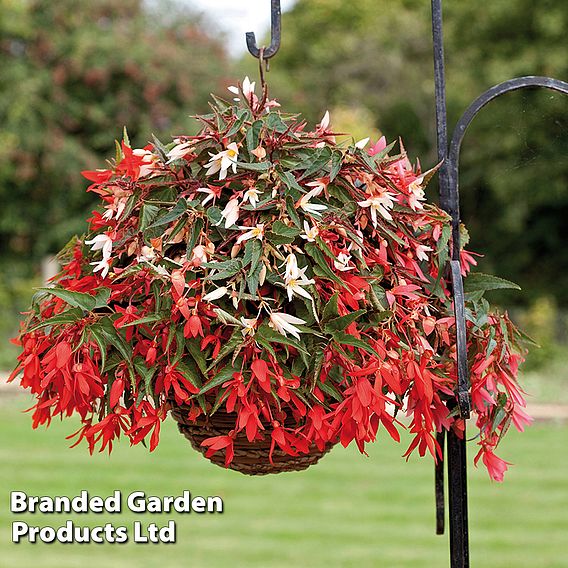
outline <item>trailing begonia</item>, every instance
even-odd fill
[[[235,415],[235,427],[229,434],[204,441],[209,453],[225,452],[226,464],[231,463],[233,439],[241,431],[252,441],[269,436],[273,445],[294,456],[331,443],[356,443],[362,453],[381,429],[398,442],[400,429],[408,428],[413,437],[407,452],[440,456],[435,434],[443,429],[463,432],[463,423],[452,409],[456,386],[455,325],[446,267],[452,245],[449,216],[426,199],[424,189],[435,170],[424,172],[383,138],[367,149],[368,141],[338,143],[328,115],[311,131],[300,117],[282,113],[277,102],[255,94],[255,85],[248,80],[230,90],[239,96],[231,103],[216,98],[210,115],[196,117],[203,127],[196,136],[179,136],[166,146],[156,140],[141,149],[132,149],[127,136],[118,144],[116,158],[108,168],[83,173],[103,204],[90,218],[88,235],[73,239],[59,255],[61,273],[36,295],[19,337],[22,352],[13,375],[38,398],[33,410],[33,426],[48,424],[54,416],[79,415],[82,424],[75,443],[85,439],[90,450],[110,448],[121,434],[135,444],[148,439],[151,451],[158,445],[160,425],[173,405],[185,405],[192,420],[223,407]],[[501,480],[508,464],[493,453],[511,421],[520,431],[529,420],[516,376],[523,354],[520,334],[507,316],[489,308],[483,291],[508,284],[496,278],[473,273],[465,279],[468,349],[473,410],[480,458],[494,479]],[[465,276],[476,263],[474,256],[462,250],[462,271]]]

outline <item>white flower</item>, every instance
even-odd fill
[[[148,262],[154,260],[156,256],[153,248],[149,247],[146,245],[144,245],[141,250],[141,254],[137,256],[136,260],[139,262],[143,262],[144,261]]]
[[[151,268],[158,274],[166,277],[171,278],[171,274],[168,271],[164,266],[157,264],[159,265],[150,264]]]
[[[305,194],[297,201],[296,206],[301,208],[305,211],[315,216],[321,216],[321,211],[327,210],[327,206],[320,204],[313,204],[309,203],[310,199],[320,194],[322,190],[320,187],[317,187]]]
[[[306,278],[305,274],[307,267],[300,269],[298,267],[296,256],[290,252],[285,261],[286,268],[284,277],[285,285],[289,300],[291,301],[294,294],[313,300],[312,299],[311,295],[301,287],[315,283],[315,280]]]
[[[167,163],[169,164],[176,160],[183,158],[189,151],[192,144],[192,142],[185,142],[177,144],[167,153],[167,157],[169,158]]]
[[[247,75],[243,80],[242,87],[242,91],[246,98],[249,99],[254,95],[255,86],[255,82],[251,82]],[[228,89],[230,92],[238,96],[240,93],[238,86],[229,86]],[[235,98],[234,97],[234,101],[240,101],[239,97]]]
[[[370,139],[369,137],[362,139],[355,143],[355,147],[359,149],[364,149],[365,147],[368,143]]]
[[[293,325],[299,325],[307,323],[303,320],[294,316],[284,313],[271,312],[269,325],[279,333],[285,336],[289,333],[296,338],[300,339],[299,333],[302,332]]]
[[[252,207],[256,207],[257,203],[258,203],[258,199],[262,192],[260,191],[255,187],[252,187],[245,191],[243,198],[243,203],[249,202],[250,203]]]
[[[93,251],[102,250],[103,255],[103,259],[109,259],[111,255],[113,243],[112,239],[108,235],[103,233],[96,236],[91,240],[85,241],[85,245],[92,245],[91,250]]]
[[[427,253],[432,251],[434,250],[430,247],[425,245],[418,245],[416,248],[416,255],[419,260],[428,261],[429,258]]]
[[[408,197],[409,204],[411,208],[415,211],[424,207],[421,201],[424,201],[426,199],[424,190],[422,186],[424,176],[420,176],[408,185],[408,189],[410,193]]]
[[[155,164],[157,157],[153,153],[148,150],[144,149],[134,149],[132,154],[142,158],[142,164],[139,171],[139,177],[143,177],[147,176],[153,172],[155,168]]]
[[[102,257],[104,258],[98,262],[89,263],[94,266],[93,272],[96,272],[101,271],[101,275],[104,279],[107,276],[110,269],[110,265],[111,259],[106,257]]]
[[[238,199],[232,198],[227,204],[222,212],[222,216],[225,220],[225,228],[229,228],[237,222],[240,213],[239,208],[239,204]],[[220,224],[222,220],[218,223],[216,224]]]
[[[106,210],[102,217],[107,220],[111,220],[113,217],[117,220],[121,216],[125,209],[128,199],[123,197],[124,198],[115,198],[113,202],[105,207]]]
[[[211,302],[215,300],[219,299],[226,295],[227,291],[228,291],[226,287],[220,287],[208,293],[203,296],[202,299],[205,302]]]
[[[339,253],[339,254],[336,260],[334,260],[334,266],[337,270],[342,271],[347,271],[352,270],[355,266],[349,266],[352,256],[345,253]]]
[[[315,223],[311,228],[306,220],[304,220],[304,234],[300,234],[301,238],[305,239],[309,242],[314,242],[319,233],[319,229]]]
[[[243,327],[241,331],[244,337],[245,336],[250,335],[254,335],[257,322],[257,319],[249,319],[242,317],[241,316],[240,321],[240,322]]]
[[[323,178],[318,178],[317,180],[307,183],[306,186],[315,188],[312,190],[312,197],[318,196],[327,188],[328,180]]]
[[[317,129],[320,130],[326,131],[329,127],[330,123],[330,114],[328,110],[327,109],[321,121],[317,126]]]
[[[203,193],[207,194],[207,197],[203,200],[202,205],[206,205],[209,201],[214,201],[218,197],[220,192],[220,188],[216,190],[209,187],[202,187],[197,189],[197,192]]]
[[[297,269],[295,273],[285,280],[285,285],[289,300],[290,301],[292,300],[293,294],[304,297],[312,301],[312,297],[303,287],[311,284],[315,284],[315,280],[306,278],[305,274],[307,267],[301,269]]]
[[[255,238],[262,241],[264,234],[264,224],[262,223],[258,224],[254,228],[246,227],[240,227],[241,230],[247,230],[247,232],[239,236],[237,240],[237,244],[240,244],[245,241],[251,239]]]
[[[396,199],[394,194],[388,192],[384,192],[379,196],[371,197],[364,201],[358,203],[359,206],[364,207],[370,207],[373,226],[376,228],[377,224],[377,212],[387,220],[392,220],[392,216],[390,215],[389,210],[392,209]]]
[[[237,157],[239,153],[237,143],[233,142],[227,146],[227,149],[216,154],[210,154],[211,160],[204,166],[208,168],[206,172],[207,175],[212,175],[219,172],[219,179],[222,180],[226,178],[228,170],[232,169],[233,173],[236,173],[237,161]]]
[[[285,259],[285,266],[286,266],[284,279],[287,281],[297,276],[298,274],[298,267],[297,260],[296,256],[291,252]]]
[[[207,257],[206,247],[202,245],[198,245],[193,248],[192,252],[192,256],[190,261],[195,265],[199,265],[208,261],[208,255]]]

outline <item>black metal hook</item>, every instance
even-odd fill
[[[281,9],[280,0],[271,0],[271,44],[266,48],[264,48],[262,53],[260,49],[257,45],[255,34],[254,32],[246,32],[246,41],[248,50],[254,57],[259,58],[262,56],[262,60],[266,60],[274,56],[280,48],[281,34]]]

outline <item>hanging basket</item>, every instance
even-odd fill
[[[234,456],[228,468],[247,475],[264,475],[295,471],[302,471],[315,464],[336,445],[329,442],[322,451],[314,443],[310,447],[308,453],[295,456],[286,453],[278,447],[274,447],[271,454],[271,432],[268,428],[263,439],[250,442],[242,431],[237,434],[233,442]],[[207,439],[218,436],[226,436],[235,429],[236,413],[229,413],[222,409],[209,416],[203,415],[194,420],[188,418],[190,407],[183,405],[177,405],[171,411],[171,415],[177,423],[179,431],[191,444],[194,449],[205,456],[207,448],[201,444]],[[214,453],[208,459],[214,464],[225,468],[225,450]],[[295,424],[290,420],[285,426]]]

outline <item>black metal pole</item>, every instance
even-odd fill
[[[452,253],[452,275],[458,346],[458,402],[464,421],[470,411],[464,386],[467,390],[467,361],[465,357],[465,323],[459,304],[463,303],[463,292],[459,270],[459,212],[457,196],[451,194],[456,186],[450,185],[448,155],[448,134],[446,104],[442,6],[442,0],[432,0],[432,24],[434,60],[437,135],[438,157],[442,164],[439,173],[440,204],[452,217],[453,248]],[[468,504],[467,497],[467,468],[464,424],[463,438],[459,438],[451,429],[447,435],[447,461],[449,504],[450,559],[451,568],[469,568]],[[443,469],[437,467],[436,474],[437,521],[437,533],[443,532],[443,522],[440,527],[440,507],[444,508],[443,499]]]
[[[459,438],[451,429],[447,435],[447,464],[448,476],[450,543],[450,564],[452,568],[469,568],[468,508],[467,497],[467,468],[465,434],[463,438]]]

